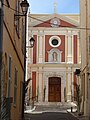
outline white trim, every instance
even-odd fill
[[[52,36],[49,40],[49,44],[53,47],[58,47],[61,43],[61,39],[57,36]],[[57,45],[53,45],[52,42],[53,38],[54,39],[58,40],[58,44]]]

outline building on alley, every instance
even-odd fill
[[[28,36],[29,38],[33,36],[35,40],[35,43],[34,48],[30,49],[31,48],[27,48],[27,54],[28,52],[27,59],[27,79],[31,79],[30,83],[29,84],[28,96],[28,100],[34,99],[35,101],[36,97],[39,102],[61,102],[70,101],[75,98],[76,94],[76,89],[73,83],[77,83],[77,79],[75,74],[75,70],[81,67],[81,54],[80,50],[79,33],[79,28],[78,30],[79,22],[79,15],[69,14],[59,14],[55,13],[53,14],[29,14],[28,17]]]

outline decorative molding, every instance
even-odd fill
[[[58,18],[55,18],[51,19],[50,23],[52,27],[56,27],[55,28],[59,27],[60,23],[60,20]]]
[[[54,48],[49,51],[48,52],[48,58],[49,62],[54,62],[52,63],[57,62],[61,62],[62,57],[61,53],[63,52],[55,48]],[[56,53],[57,55],[56,56],[52,53]]]
[[[45,76],[50,77],[59,77],[63,78],[65,74],[64,72],[57,72],[59,71],[55,72],[56,71],[48,72],[50,71],[46,72],[45,71]]]

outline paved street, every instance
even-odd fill
[[[29,114],[25,114],[26,118],[25,116],[26,119],[24,120],[79,120],[77,118],[68,113],[60,112],[45,112],[43,113]]]
[[[41,103],[39,104],[35,104],[35,105],[34,109],[30,109],[30,106],[28,109],[25,113],[25,120],[90,120],[90,119],[89,119],[84,116],[80,116],[76,115],[79,113],[75,112],[75,108],[73,109],[73,113],[69,112],[68,114],[67,110],[71,111],[70,110],[70,108],[71,104],[74,106],[76,105],[74,103],[59,103],[55,104],[57,103],[51,104],[45,103]]]
[[[31,112],[25,113],[25,120],[78,120],[78,119],[69,113],[67,113],[66,109],[69,107],[70,108],[70,106],[67,105],[69,104],[63,104],[65,105],[61,104],[57,104],[59,105],[54,104],[52,105],[36,105],[35,110],[34,110]]]

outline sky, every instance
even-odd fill
[[[72,13],[76,14],[79,14],[80,12],[80,6],[79,8],[80,3],[78,2],[81,0],[29,0],[28,1],[30,5],[30,6],[29,10],[31,14],[53,14],[54,12],[54,2],[56,1],[57,5],[56,3],[56,13],[59,14],[74,14]]]

